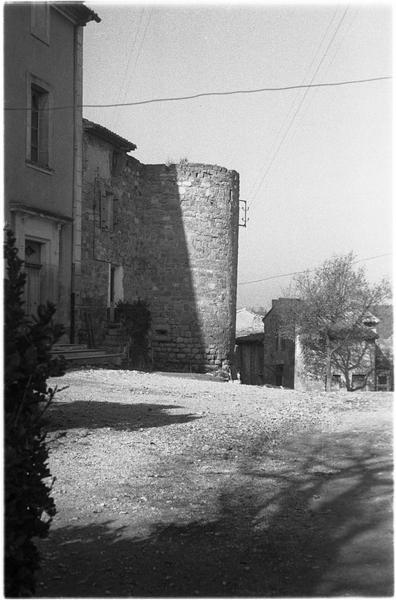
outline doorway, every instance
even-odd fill
[[[27,315],[37,314],[38,307],[42,302],[41,297],[42,261],[42,243],[33,240],[25,239],[25,259],[24,268],[26,275],[25,298]]]
[[[111,264],[109,264],[109,275],[108,298],[108,317],[109,321],[114,322],[115,318],[115,310],[117,302],[124,299],[123,280],[123,267]]]
[[[283,384],[284,365],[282,364],[277,364],[275,368],[275,385],[278,386],[282,386]]]

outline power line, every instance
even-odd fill
[[[316,269],[307,269],[299,271],[283,274],[275,275],[260,279],[243,282],[238,282],[238,285],[243,285],[252,284],[279,278],[287,277],[308,272],[314,271]],[[386,254],[381,254],[357,260],[351,264],[356,264],[358,263],[376,259],[379,258],[392,255],[392,253],[384,253]]]
[[[246,90],[237,90],[222,92],[205,92],[191,95],[183,96],[159,98],[150,99],[139,101],[122,103],[102,104],[87,104],[77,105],[77,108],[107,108],[129,106],[136,106],[163,102],[180,101],[194,99],[204,97],[223,96],[247,94],[251,94],[265,92],[269,92],[286,91],[296,89],[340,86],[363,83],[392,79],[392,76],[377,77],[353,80],[349,80],[336,82],[327,82],[314,84],[285,86],[279,87],[270,87]],[[66,105],[62,106],[56,106],[41,110],[62,110],[76,108],[72,105]],[[24,111],[31,109],[28,107],[5,107],[4,110],[9,111]]]
[[[147,19],[143,35],[140,41],[135,60],[134,64],[131,70],[125,83],[125,90],[123,96],[124,101],[131,83],[132,77],[135,71],[137,64],[139,60],[146,36],[147,30],[152,17],[152,9],[148,9],[148,19]],[[119,111],[117,114],[117,123],[119,116]]]
[[[130,47],[128,59],[122,80],[124,84],[118,89],[117,104],[121,99],[125,100],[126,92],[127,94],[127,89],[124,90],[124,94],[122,94],[122,89],[125,85],[126,80],[132,56],[135,50],[137,39],[139,34],[142,21],[145,10],[144,7],[140,14],[139,22],[136,30],[132,45]],[[114,122],[113,128],[115,128],[117,124],[118,120],[118,112],[116,118]]]
[[[357,9],[352,17],[351,21],[343,33],[342,38],[337,47],[330,61],[327,65],[325,71],[326,73],[333,63],[342,45],[343,41],[351,28],[353,22],[356,18],[357,14]],[[297,125],[294,129],[294,131],[289,139],[289,143],[292,142],[296,134],[298,126],[301,124],[304,118],[304,113],[306,114],[315,98],[319,90],[315,90],[311,95],[308,103],[305,103],[305,105],[302,112],[303,112]],[[324,75],[323,71],[321,75]]]
[[[336,10],[328,24],[309,66],[306,70],[303,78],[301,81],[301,85],[307,82],[312,83],[312,76],[307,77],[311,71],[311,69],[314,65],[324,42],[336,16],[338,10]],[[271,153],[268,153],[268,158],[277,146],[281,136],[286,127],[289,122],[289,118],[294,110],[297,103],[300,90],[297,90],[295,95],[291,103],[288,111],[282,122],[281,126],[277,132],[275,142],[271,148]],[[255,200],[261,184],[262,173],[260,173],[257,178],[251,190],[247,195],[252,199],[250,203],[250,209],[253,205]]]
[[[305,87],[305,91],[293,115],[291,120],[274,153],[265,171],[255,192],[253,199],[256,197],[270,170],[277,157],[280,150],[305,100],[309,91],[313,87],[320,87],[320,84],[312,84],[324,61],[346,15],[348,10],[348,6],[344,12],[339,21],[327,46],[320,61],[317,66],[309,84]]]

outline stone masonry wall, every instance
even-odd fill
[[[238,174],[220,167],[195,164],[179,165],[149,165],[145,167],[144,176],[145,185],[146,257],[151,268],[146,275],[147,296],[150,300],[153,316],[152,346],[155,364],[162,368],[202,370],[226,368],[233,349],[235,333],[239,189]]]
[[[144,165],[130,156],[115,153],[111,144],[86,133],[84,137],[84,165],[82,215],[82,263],[81,304],[77,309],[80,334],[80,341],[84,341],[87,314],[93,326],[96,344],[100,344],[106,332],[110,265],[123,267],[123,300],[133,301],[139,298],[147,300],[152,314],[151,345],[152,362],[155,369],[202,371],[226,368],[233,350],[235,331],[238,230],[239,180],[237,173],[218,166],[195,164],[165,165]]]
[[[130,157],[122,156],[118,157],[118,166],[113,166],[113,150],[110,144],[98,139],[94,136],[85,134],[84,144],[82,211],[82,250],[81,303],[76,309],[77,333],[80,342],[86,342],[86,319],[88,314],[95,334],[95,344],[100,345],[103,341],[107,328],[107,311],[109,304],[109,287],[110,265],[124,267],[124,299],[133,300],[142,295],[142,274],[146,271],[143,246],[144,236],[142,227],[143,205],[143,194],[141,188],[141,172],[144,166]]]

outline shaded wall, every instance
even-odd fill
[[[88,311],[92,318],[99,345],[106,331],[106,308],[108,304],[109,264],[123,267],[123,299],[130,302],[139,298],[148,300],[152,316],[151,347],[153,366],[158,369],[201,371],[227,367],[234,346],[235,328],[238,233],[239,174],[217,166],[196,164],[164,165],[143,165],[131,157],[115,153],[111,143],[86,133],[84,143],[83,197],[82,210],[82,264],[81,305],[77,308],[80,333],[84,332],[84,314]],[[107,201],[113,204],[113,219],[109,226],[103,223],[104,207]]]
[[[295,341],[281,336],[281,323],[277,308],[274,303],[278,301],[273,301],[273,308],[264,318],[265,335],[264,338],[264,384],[281,386],[294,389],[295,365]]]
[[[185,165],[150,165],[145,168],[145,212],[147,225],[145,255],[150,266],[147,276],[147,294],[151,294],[154,319],[152,341],[156,364],[172,367],[180,365],[198,367],[225,367],[233,349],[235,330],[237,245],[238,241],[238,177],[236,173],[217,166],[189,164]],[[167,332],[168,339],[161,339],[161,330]]]

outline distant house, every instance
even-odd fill
[[[298,333],[293,336],[288,329],[288,336],[283,333],[283,325],[293,309],[299,301],[299,299],[281,298],[272,301],[272,308],[264,318],[264,383],[293,389],[308,390],[323,389],[323,382],[316,379],[307,370]],[[364,324],[355,333],[358,340],[364,340],[364,350],[358,365],[351,373],[351,380],[354,388],[369,390],[388,390],[393,389],[393,370],[386,347],[392,335],[391,316],[392,311],[386,308],[376,307],[375,311],[383,317],[384,325],[380,325],[381,319],[374,315],[367,314]],[[332,387],[339,389],[345,387],[343,372],[334,365],[332,375]],[[343,335],[342,324],[332,333],[336,338]]]
[[[299,349],[299,341],[297,337],[293,338],[285,335],[282,331],[282,325],[284,320],[290,311],[299,302],[297,299],[282,298],[272,300],[272,306],[264,318],[264,366],[263,370],[264,378],[264,384],[279,386],[295,389],[305,389],[307,385],[303,366],[301,353]]]
[[[264,381],[263,375],[264,361],[264,334],[263,315],[258,314],[245,308],[237,309],[236,320],[236,338],[235,365],[240,377],[241,384],[258,385],[262,385]]]
[[[80,231],[82,124],[82,53],[83,27],[90,21],[101,21],[94,12],[79,2],[60,3],[17,2],[4,4],[4,174],[5,218],[15,235],[20,257],[25,261],[24,267],[27,277],[25,292],[26,313],[31,314],[36,312],[38,305],[49,300],[57,304],[57,320],[65,325],[68,334],[73,337],[73,310],[74,276],[78,276],[80,265]]]
[[[373,308],[373,311],[378,318],[378,322],[376,326],[376,331],[379,335],[376,346],[376,389],[379,391],[390,391],[394,389],[394,372],[393,349],[393,305],[380,305]]]

